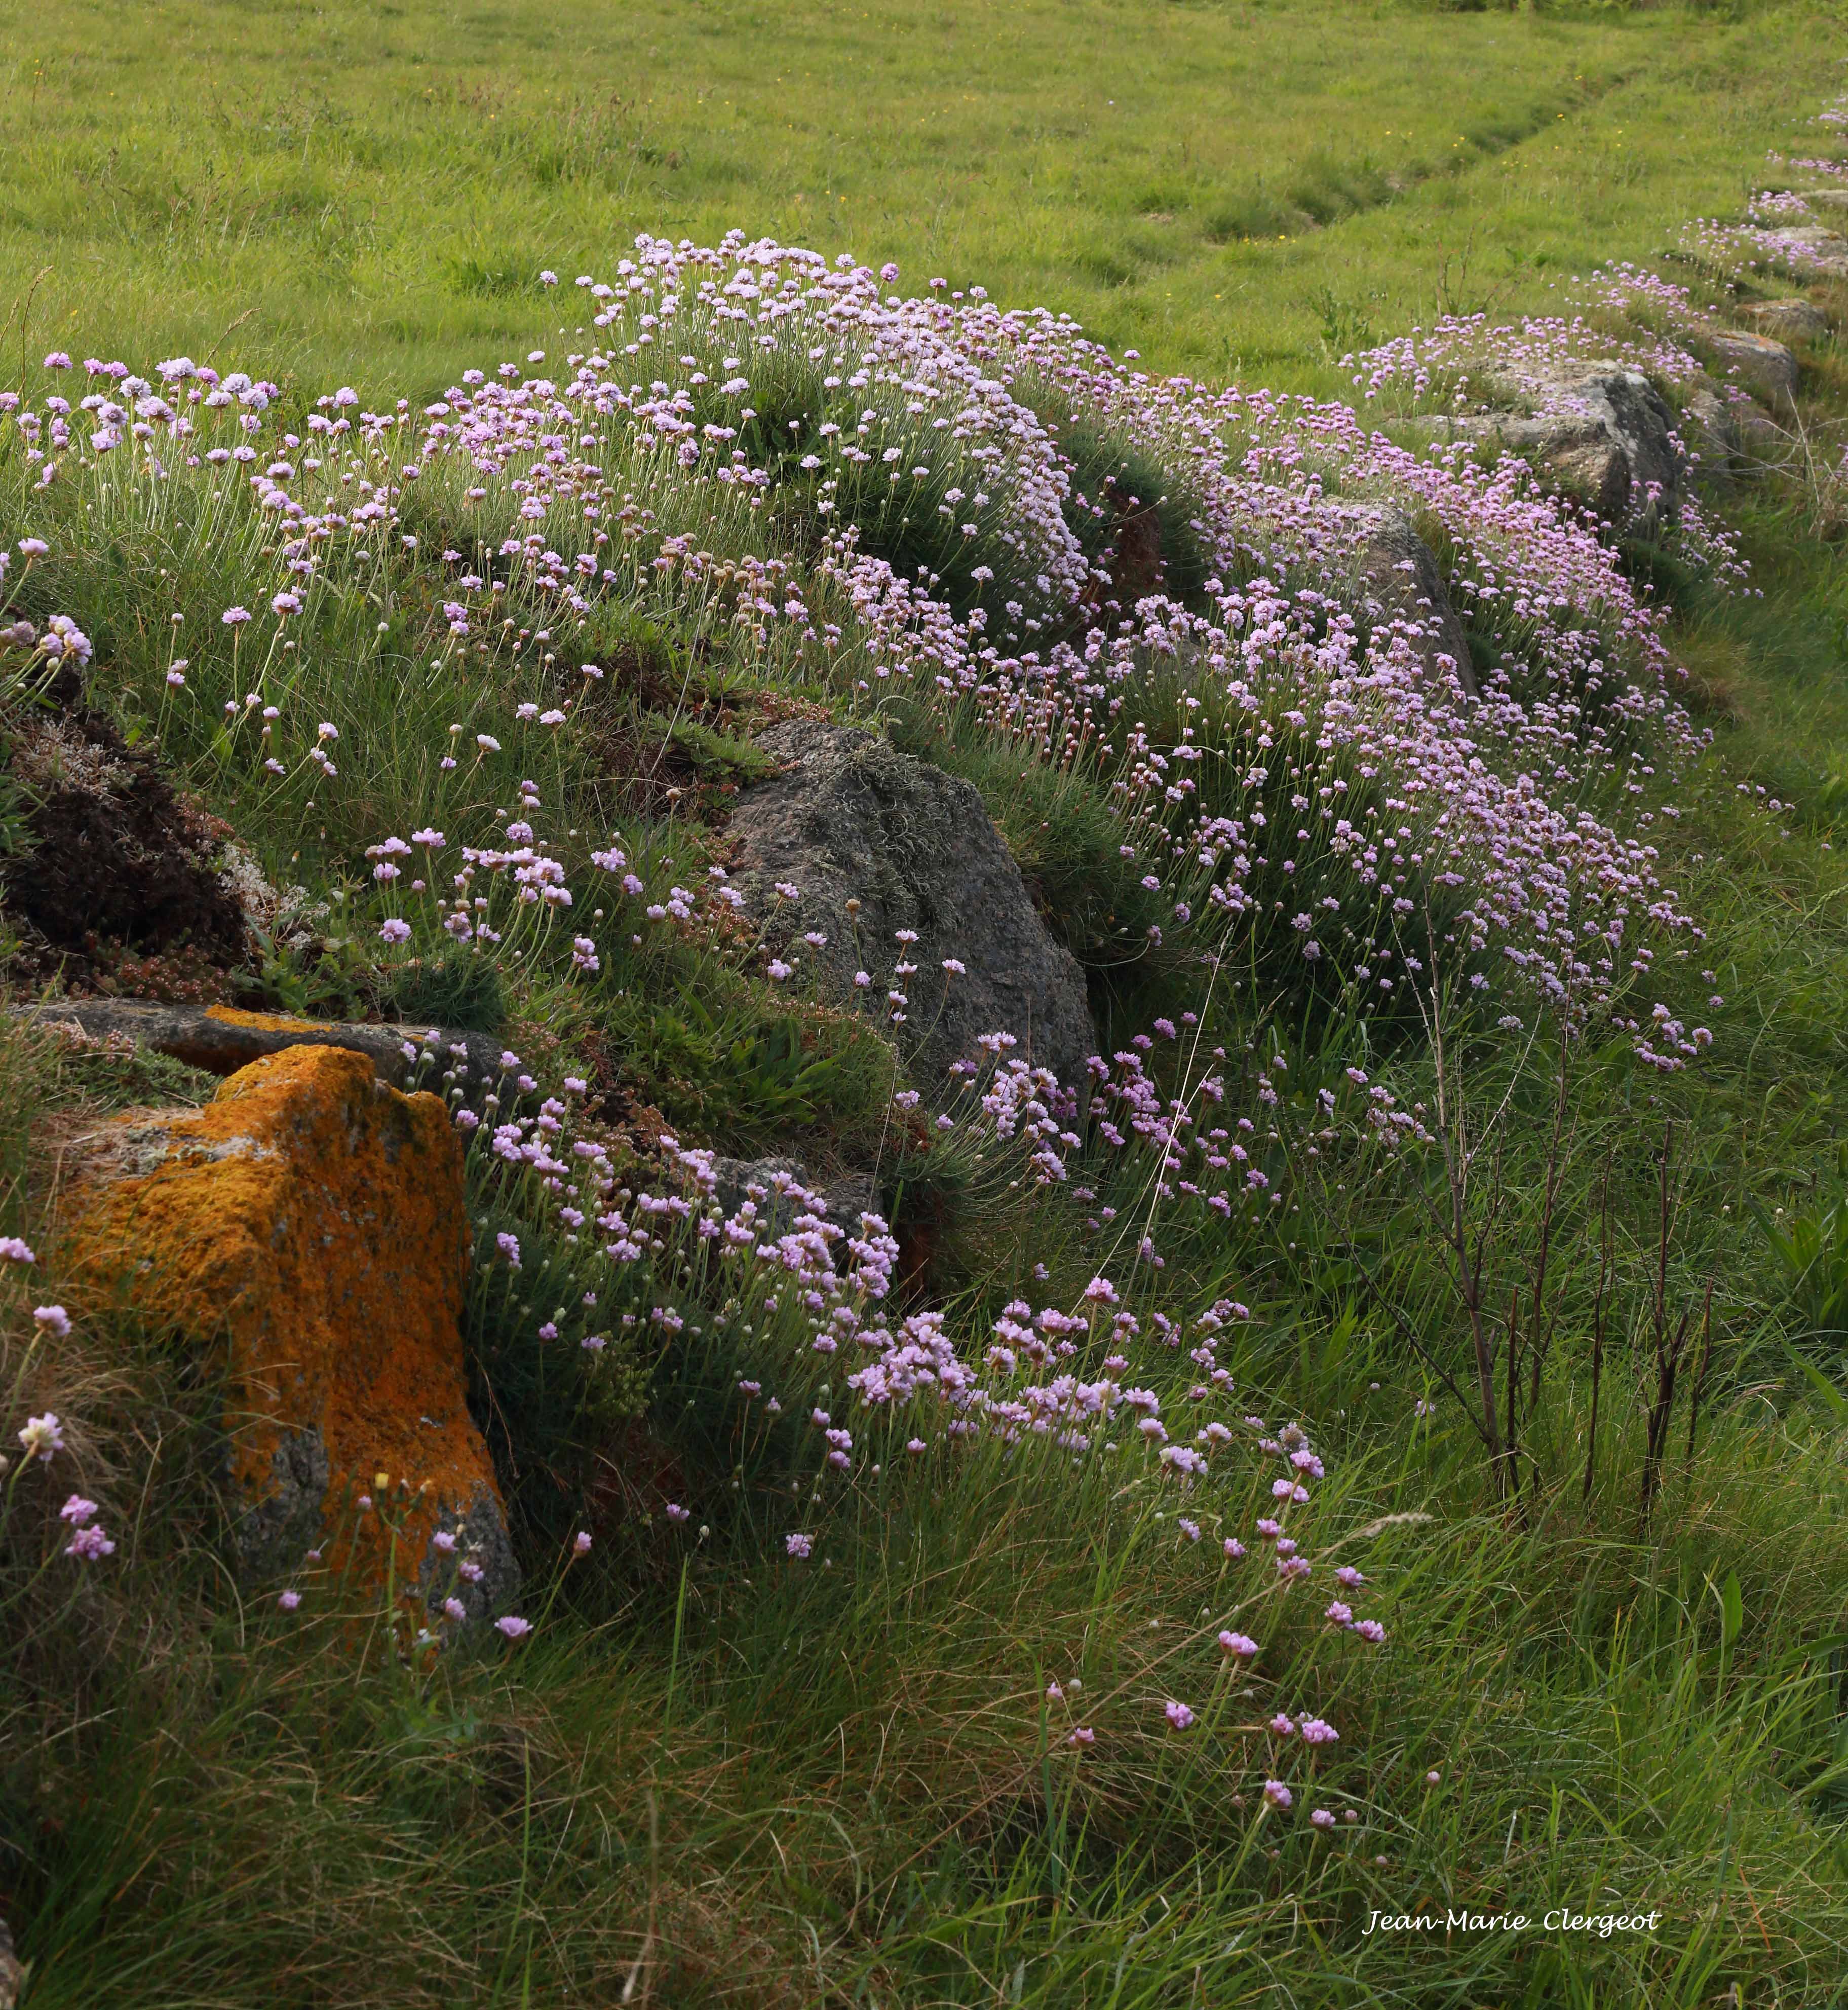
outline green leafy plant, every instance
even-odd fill
[[[1802,1325],[1803,1337],[1842,1339],[1848,1333],[1848,1183],[1832,1196],[1810,1213],[1771,1214],[1760,1203],[1754,1209],[1785,1283],[1787,1305]],[[1837,1177],[1848,1182],[1848,1140],[1838,1147]]]

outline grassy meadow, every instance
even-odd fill
[[[1691,216],[1736,212],[1768,147],[1809,112],[1827,65],[1830,9],[1609,8],[1451,12],[1396,4],[1132,4],[1132,0],[1023,0],[1017,5],[639,4],[589,8],[202,5],[117,10],[58,0],[0,9],[0,134],[11,171],[0,196],[0,245],[9,302],[42,269],[31,323],[37,337],[207,357],[237,323],[245,352],[314,378],[434,393],[497,344],[547,333],[534,280],[650,233],[714,243],[727,229],[900,265],[908,286],[939,274],[1011,304],[1052,304],[1159,368],[1332,389],[1339,355],[1443,312],[1532,311],[1559,279],[1602,261],[1652,257]]]
[[[0,1019],[0,1231],[39,1249],[30,1281],[0,1274],[0,1422],[55,1410],[67,1436],[50,1476],[22,1456],[0,1480],[0,1908],[30,1968],[22,2010],[539,2010],[541,2005],[1771,2010],[1848,1996],[1848,337],[1804,343],[1776,474],[1701,489],[1751,568],[1751,595],[1684,553],[1626,548],[1613,578],[1654,577],[1668,653],[1689,673],[1677,740],[1659,717],[1549,770],[1567,811],[1610,821],[1693,919],[1573,1021],[1536,1006],[1499,965],[1436,1044],[1162,910],[1177,948],[1112,956],[1155,912],[1112,819],[1146,775],[1110,745],[1059,756],[967,696],[873,697],[857,614],[803,527],[640,449],[595,470],[724,562],[725,580],[793,581],[839,632],[831,655],[617,536],[607,590],[569,621],[498,543],[523,492],[433,457],[363,562],[271,618],[272,528],[211,466],[133,482],[101,452],[54,483],[0,442],[0,542],[44,538],[8,613],[74,618],[94,644],[90,686],[327,931],[316,953],[265,943],[250,1003],[498,1032],[547,1078],[591,1074],[626,1199],[652,1135],[833,1168],[899,1151],[899,1204],[936,1237],[922,1311],[974,1362],[1020,1301],[1096,1310],[1070,1372],[1098,1374],[1104,1315],[1087,1282],[1108,1271],[1140,1328],[1121,1380],[1147,1386],[1179,1438],[1220,1401],[1319,1468],[1293,1526],[1320,1574],[1290,1591],[1253,1529],[1273,1510],[1277,1457],[1215,1451],[1211,1481],[1181,1493],[1134,1446],[1043,1456],[1031,1428],[908,1445],[910,1415],[849,1411],[844,1354],[669,1227],[633,1289],[596,1270],[534,1180],[470,1158],[481,1227],[466,1330],[528,1581],[519,1642],[395,1654],[329,1592],[296,1613],[224,1563],[215,1410],[195,1365],[120,1312],[69,1300],[69,1334],[34,1305],[60,1288],[44,1141],[76,1119],[214,1085],[160,1060],[76,1050]],[[1634,260],[1730,307],[1712,270],[1666,258],[1697,216],[1736,218],[1773,151],[1848,154],[1807,122],[1841,89],[1848,11],[1839,5],[1445,10],[1387,0],[0,5],[0,385],[82,395],[81,358],[183,354],[273,381],[265,423],[335,465],[326,392],[388,414],[536,349],[562,360],[598,339],[579,272],[609,279],[640,232],[715,245],[729,229],[1067,313],[1140,368],[1352,396],[1343,356],[1442,316],[1564,311],[1593,266]],[[900,1051],[872,1021],[768,982],[755,944],[496,912],[498,960],[325,918],[373,915],[367,853],[387,834],[442,820],[457,843],[527,808],[575,875],[612,830],[652,899],[725,856],[712,804],[760,772],[767,697],[872,723],[968,776],[1085,962],[1105,1049],[1216,1044],[1275,1201],[1157,1220],[1162,1188],[1088,1132],[1066,1183],[959,1117],[949,1143],[893,1118]],[[591,1287],[641,1316],[664,1291],[693,1323],[559,1383],[533,1333]],[[505,722],[594,650],[609,672],[594,734]],[[1656,1914],[1651,1927],[1369,1931],[1374,1915]],[[1198,708],[1176,672],[1139,655],[1124,703],[1171,748]],[[1486,1456],[1474,1408],[1472,1324],[1501,1347],[1506,1462]],[[69,1484],[101,1501],[120,1553],[67,1563],[56,1502]],[[456,619],[446,545],[480,556],[513,614]],[[1651,1009],[1711,1030],[1687,1067],[1638,1060]],[[1370,1138],[1363,1088],[1438,1139],[1423,1157]],[[836,1477],[807,1419],[851,1416],[857,1461]],[[1384,1644],[1325,1621],[1337,1565]],[[1256,758],[1236,709],[1208,701],[1202,742]],[[1340,1735],[1318,1746],[1266,1728],[1313,1710]],[[1179,488],[1162,439],[1108,435]],[[776,1389],[781,1418],[739,1403],[742,1377]],[[494,1235],[516,1233],[527,1270],[496,1268]],[[597,1543],[582,1565],[569,1541],[593,1503]]]

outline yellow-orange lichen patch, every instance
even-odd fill
[[[207,1008],[207,1017],[225,1025],[264,1032],[296,1030],[317,1035],[325,1029],[318,1022],[289,1015],[257,1013],[216,1003]]]
[[[242,1509],[238,1545],[247,1568],[264,1573],[293,1566],[311,1545],[373,1579],[386,1569],[438,1596],[454,1588],[473,1610],[509,1594],[513,1564],[486,1446],[466,1412],[460,1324],[467,1241],[459,1147],[441,1099],[380,1085],[367,1057],[342,1049],[302,1045],[257,1061],[231,1077],[201,1110],[136,1112],[100,1128],[79,1152],[65,1210],[72,1277],[94,1291],[112,1291],[200,1348],[223,1348],[232,1477]],[[453,1561],[429,1546],[439,1529],[457,1535],[456,1558],[474,1549],[484,1573],[474,1584],[452,1585]],[[386,1540],[380,1515],[352,1509],[386,1475],[395,1536]]]

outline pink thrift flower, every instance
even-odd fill
[[[292,1613],[298,1608],[301,1602],[301,1593],[293,1589],[286,1589],[278,1594],[278,1603],[281,1610],[286,1613]]]
[[[1335,1826],[1335,1816],[1327,1809],[1318,1808],[1312,1811],[1310,1819],[1313,1824],[1321,1829],[1330,1829]]]
[[[517,1640],[525,1636],[532,1630],[530,1622],[523,1618],[513,1615],[505,1615],[495,1621],[496,1629],[510,1641]]]
[[[71,1322],[63,1306],[54,1305],[35,1307],[34,1316],[36,1322],[56,1338],[66,1337],[71,1330]]]
[[[575,1536],[573,1547],[574,1555],[580,1557],[587,1554],[592,1547],[592,1536],[588,1531],[580,1531]]]
[[[1243,1660],[1249,1660],[1256,1657],[1259,1651],[1258,1643],[1250,1637],[1236,1632],[1222,1631],[1218,1637],[1218,1642],[1223,1654]]]
[[[1195,1723],[1195,1713],[1187,1705],[1177,1700],[1169,1700],[1165,1706],[1165,1714],[1169,1723],[1176,1731],[1186,1731]]]
[[[27,1458],[36,1457],[48,1463],[55,1452],[65,1448],[61,1422],[56,1414],[48,1412],[40,1416],[30,1417],[17,1434]]]
[[[812,1554],[812,1539],[808,1534],[798,1532],[788,1535],[786,1539],[786,1552],[792,1557],[800,1560],[806,1560]]]
[[[1263,1790],[1265,1800],[1280,1809],[1287,1809],[1293,1804],[1293,1796],[1289,1788],[1282,1782],[1275,1780],[1267,1780]]]

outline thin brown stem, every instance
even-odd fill
[[[1610,1269],[1609,1198],[1610,1159],[1607,1157],[1601,1186],[1600,1214],[1601,1217],[1599,1277],[1594,1308],[1591,1407],[1588,1422],[1587,1454],[1581,1494],[1582,1500],[1589,1502],[1594,1476],[1605,1333],[1606,1297]]]

